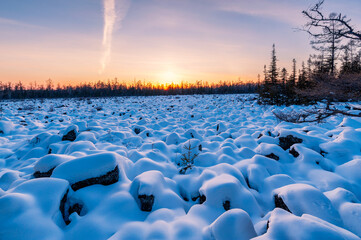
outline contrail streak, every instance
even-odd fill
[[[102,56],[100,62],[101,66],[100,67],[99,74],[102,74],[110,60],[111,51],[112,47],[112,38],[116,23],[121,22],[126,15],[130,2],[129,0],[119,0],[120,4],[120,11],[118,12],[116,11],[116,7],[115,0],[104,0],[104,22],[103,39],[102,43],[103,51]]]

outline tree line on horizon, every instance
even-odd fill
[[[271,62],[268,66],[264,65],[264,78],[263,83],[259,89],[259,103],[264,104],[279,105],[302,104],[310,104],[320,100],[335,101],[354,101],[361,100],[361,32],[357,31],[346,16],[339,13],[331,13],[328,16],[322,12],[322,6],[325,0],[322,0],[307,10],[303,11],[303,14],[308,20],[301,30],[307,32],[311,37],[310,43],[316,54],[310,55],[306,63],[302,61],[301,66],[298,71],[296,59],[292,60],[292,68],[289,72],[286,68],[279,69],[277,65],[278,59],[276,55],[276,49],[274,44],[271,53]]]
[[[138,80],[131,83],[122,83],[116,79],[105,81],[100,81],[93,83],[84,83],[76,85],[65,85],[54,87],[52,80],[48,79],[45,85],[36,85],[24,86],[21,81],[15,84],[9,83],[4,84],[0,81],[0,100],[11,99],[45,98],[66,98],[89,97],[105,97],[128,96],[145,96],[168,95],[181,95],[204,94],[226,94],[249,93],[255,93],[259,86],[258,84],[253,82],[231,81],[220,81],[217,83],[211,83],[200,81],[193,83],[182,82],[179,84],[155,84]]]

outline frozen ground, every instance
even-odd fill
[[[338,116],[329,118],[325,124],[293,124],[277,121],[271,112],[276,108],[258,106],[252,95],[220,95],[212,96],[134,97],[109,99],[22,101],[0,103],[2,108],[0,124],[0,239],[208,239],[358,239],[361,235],[361,120]],[[183,158],[188,157],[195,161],[183,166]],[[292,107],[297,110],[303,107]]]

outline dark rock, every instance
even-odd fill
[[[72,213],[76,212],[80,217],[83,208],[83,204],[77,203],[73,204],[75,205],[70,206],[68,211],[69,217]]]
[[[141,131],[139,128],[134,128],[134,132],[138,135]]]
[[[67,192],[66,192],[61,200],[60,204],[59,209],[66,224],[67,226],[70,222],[68,216],[66,216],[65,207],[66,209],[67,198],[69,191],[68,189]]]
[[[62,141],[74,141],[76,138],[76,134],[75,130],[72,130],[70,131],[65,135],[62,137]]]
[[[284,202],[282,198],[277,195],[275,195],[274,198],[275,206],[276,208],[280,208],[285,210],[291,213],[292,213]]]
[[[245,177],[245,180],[247,185],[251,190],[252,186],[251,188],[248,177]]]
[[[279,157],[273,153],[266,155],[266,157],[273,159],[277,161],[279,160]]]
[[[296,148],[290,148],[292,149],[288,152],[296,158],[300,155],[299,154],[295,149]]]
[[[198,150],[201,151],[202,151],[202,147],[201,143],[198,147]]]
[[[33,178],[40,178],[49,177],[51,176],[53,171],[55,168],[55,167],[46,172],[42,172],[38,171],[34,172],[33,176],[35,177]]]
[[[190,198],[193,199],[191,200],[195,202],[200,196],[199,195],[195,197]]]
[[[206,196],[202,195],[199,197],[199,203],[202,204],[206,201]]]
[[[83,216],[84,211],[84,207],[83,203],[79,202],[80,201],[75,202],[74,199],[69,200],[69,190],[67,190],[67,191],[64,195],[60,203],[59,209],[62,215],[64,221],[66,225],[69,225],[71,221],[70,222],[69,216],[75,212],[80,216]],[[71,203],[74,202],[76,203]]]
[[[140,205],[141,211],[150,212],[152,211],[152,209],[154,202],[154,196],[152,195],[139,195],[138,198],[140,201]]]
[[[199,204],[203,204],[206,200],[206,196],[202,195],[198,195],[196,196],[191,198],[193,202],[197,201],[199,198]]]
[[[298,143],[302,143],[303,141],[302,139],[295,137],[291,135],[289,135],[285,137],[280,137],[279,140],[279,146],[285,150],[289,149],[292,145]]]
[[[321,149],[320,152],[320,153],[324,158],[326,154],[329,154]]]
[[[225,200],[227,201],[223,202],[223,206],[225,210],[226,211],[230,210],[231,207],[230,202],[229,200]]]
[[[119,169],[117,165],[114,170],[110,171],[104,175],[97,177],[91,178],[77,182],[71,185],[71,188],[75,191],[76,191],[82,188],[96,184],[106,185],[110,185],[114,183],[118,182],[119,178]]]

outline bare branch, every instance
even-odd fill
[[[332,23],[338,24],[338,28],[336,32],[338,37],[351,39],[361,41],[361,32],[356,30],[350,23],[352,19],[347,19],[346,15],[342,15],[341,13],[337,14],[330,14],[327,18],[322,12],[322,5],[324,4],[324,0],[320,0],[319,2],[309,9],[302,12],[305,17],[309,20],[304,26],[302,30],[306,31],[309,34],[314,37],[318,37],[322,34],[314,32],[314,28],[320,29],[320,28],[324,31],[323,34],[329,34],[333,33],[332,29],[329,28],[329,24]]]
[[[281,121],[289,122],[294,123],[310,123],[315,122],[320,123],[324,120],[332,116],[339,115],[347,116],[352,117],[361,117],[361,112],[357,114],[351,113],[350,112],[330,107],[330,104],[326,104],[328,105],[324,108],[316,108],[305,110],[301,112],[291,111],[286,112],[278,111],[273,111],[273,113],[278,120]]]

